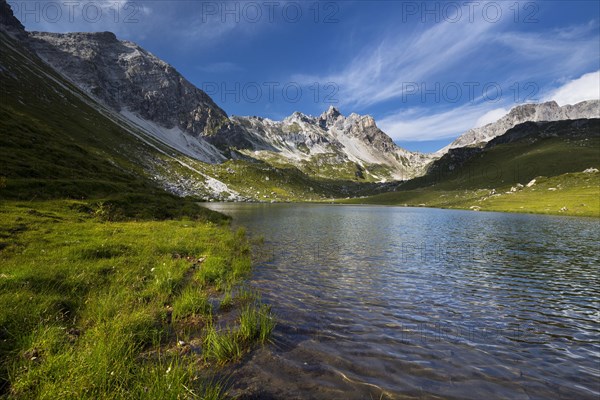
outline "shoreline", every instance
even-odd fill
[[[227,382],[218,377],[222,367],[235,363],[258,347],[269,342],[275,320],[269,306],[261,302],[260,294],[244,285],[252,269],[249,242],[244,229],[233,229],[229,217],[197,207],[197,212],[171,219],[139,218],[106,218],[107,205],[103,203],[62,200],[29,202],[2,200],[0,204],[0,296],[3,306],[0,312],[0,395],[13,398],[64,397],[89,398],[187,398],[190,394],[204,398],[222,398],[227,391]]]

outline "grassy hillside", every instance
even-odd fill
[[[156,189],[143,178],[142,168],[127,154],[141,145],[133,142],[123,130],[100,114],[85,101],[82,94],[54,73],[38,59],[0,32],[0,43],[2,86],[2,97],[0,105],[0,173],[5,181],[5,187],[0,192],[1,198],[24,198],[81,197],[102,196],[122,191],[145,191]]]
[[[179,193],[186,193],[205,198],[228,199],[228,194],[214,193],[205,186],[205,174],[216,177],[245,198],[268,201],[299,201],[307,199],[322,200],[371,189],[374,185],[360,185],[358,181],[341,176],[334,179],[314,178],[294,166],[240,159],[223,165],[210,165],[189,158],[161,144],[140,131],[134,132],[144,140],[137,139],[130,131],[135,129],[106,116],[108,111],[98,112],[99,105],[79,90],[67,82],[35,56],[0,31],[0,75],[2,79],[2,97],[0,105],[0,178],[6,187],[0,190],[0,198],[12,199],[93,198],[109,198],[124,192],[165,194],[159,187],[170,187]],[[272,177],[282,177],[269,183],[264,179],[268,171],[276,171]],[[230,174],[231,168],[244,173]]]
[[[574,129],[572,120],[540,125],[539,129],[512,140],[499,138],[484,149],[460,149],[437,161],[427,176],[401,184],[392,192],[366,198],[349,200],[348,203],[422,206],[497,211],[528,212],[588,216],[600,216],[600,177],[598,173],[582,173],[589,168],[600,168],[600,121],[592,120]],[[534,186],[520,188],[534,179],[538,182]]]
[[[583,216],[600,217],[600,174],[570,173],[551,177],[538,177],[533,187],[520,189],[515,192],[510,192],[511,187],[507,186],[499,189],[449,190],[438,190],[430,187],[428,188],[391,192],[374,196],[340,201],[349,204],[371,204],[394,205],[462,209],[469,209],[477,211],[495,211]]]
[[[196,200],[178,198],[162,190],[156,180],[194,179],[201,185],[205,177],[172,157],[165,147],[148,139],[138,139],[124,127],[103,115],[92,101],[0,31],[0,75],[2,86],[0,104],[0,303],[0,398],[142,399],[223,398],[227,390],[216,375],[222,364],[237,360],[257,344],[266,342],[275,323],[269,309],[260,303],[258,295],[243,289],[243,281],[250,269],[249,247],[243,231],[232,232],[225,216],[198,206]]]
[[[519,183],[524,184],[538,176],[554,176],[570,172],[580,172],[590,167],[597,167],[600,163],[600,120],[591,120],[584,125],[573,131],[573,121],[561,121],[544,124],[533,130],[529,124],[523,124],[506,133],[507,137],[514,137],[526,130],[528,135],[509,142],[501,137],[489,143],[485,149],[455,149],[434,164],[427,176],[410,181],[403,185],[402,189],[412,189],[432,186],[440,190],[495,188]],[[541,134],[548,135],[542,138]]]

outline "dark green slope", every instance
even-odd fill
[[[7,181],[7,187],[0,192],[1,197],[74,197],[104,195],[127,188],[134,190],[148,189],[148,184],[142,177],[141,171],[121,153],[123,148],[132,144],[129,135],[82,100],[83,94],[63,80],[40,60],[27,51],[21,44],[8,37],[4,32],[0,32],[0,77],[2,84],[2,97],[0,101],[0,173]]]
[[[155,184],[149,177],[151,162],[164,162],[156,147],[147,144],[98,111],[99,105],[55,72],[17,40],[0,30],[0,200],[85,199],[88,203],[109,202],[125,216],[165,218],[187,213],[209,214],[191,204],[167,193]]]
[[[184,164],[187,158],[159,144],[110,113],[67,82],[24,48],[26,41],[14,40],[2,31],[7,27],[26,40],[26,35],[4,0],[0,0],[0,399],[126,399],[207,398],[225,398],[225,384],[215,377],[224,363],[237,360],[268,339],[274,324],[272,316],[254,295],[240,288],[251,267],[249,248],[243,230],[232,232],[224,215],[199,207],[195,200],[174,197],[154,183],[157,175],[171,172],[167,177],[177,180],[185,173],[202,183],[202,174]],[[230,299],[226,309],[243,316],[234,322],[228,317],[224,331],[209,330],[220,320],[225,304],[220,298]],[[202,344],[202,354],[183,354],[180,338],[193,338]],[[232,341],[238,353],[221,355],[211,350],[224,340]],[[237,334],[267,323],[269,327],[249,335]],[[240,326],[245,318],[248,327]]]
[[[503,135],[492,140],[484,148],[460,148],[451,150],[431,166],[426,176],[406,183],[402,188],[411,189],[432,186],[445,190],[493,188],[520,183],[525,184],[537,176],[554,176],[570,172],[580,172],[590,167],[597,167],[600,162],[600,119],[587,120],[544,122],[528,122],[512,128]]]
[[[600,168],[600,119],[547,122],[529,122],[517,126],[491,141],[484,148],[461,148],[452,150],[432,165],[427,175],[401,184],[392,192],[362,199],[351,200],[352,203],[371,204],[400,204],[439,207],[507,211],[554,213],[597,216],[600,211],[600,173],[582,173],[589,168]],[[535,178],[537,183],[530,188],[517,186],[527,184]]]

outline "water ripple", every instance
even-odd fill
[[[253,280],[279,317],[274,346],[257,352],[235,375],[237,388],[247,388],[254,379],[271,383],[261,390],[274,398],[459,398],[470,399],[493,398],[597,398],[600,394],[600,262],[598,221],[588,219],[382,207],[343,207],[300,205],[216,205],[212,207],[231,215],[253,235],[264,235],[267,261],[259,263]]]

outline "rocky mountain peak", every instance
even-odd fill
[[[334,125],[338,118],[343,117],[343,116],[337,108],[333,106],[330,106],[327,111],[320,115],[318,122],[320,126],[327,129]]]
[[[19,20],[15,17],[12,9],[8,3],[4,0],[0,0],[0,27],[18,33],[25,33],[25,29]]]
[[[342,116],[341,112],[336,107],[332,106],[330,106],[327,111],[322,114],[321,117],[322,118],[327,118],[336,119],[340,116]]]
[[[397,146],[392,139],[378,128],[373,117],[353,114],[345,118],[336,107],[331,107],[317,118],[297,112],[281,121],[260,120],[252,117],[236,117],[232,118],[236,127],[247,140],[248,147],[237,147],[253,151],[252,156],[267,159],[274,157],[285,158],[303,168],[309,165],[331,165],[334,169],[345,168],[353,164],[363,169],[364,173],[380,180],[391,179],[406,179],[423,174],[427,166],[433,159],[420,154],[410,152]],[[374,164],[379,172],[368,172]]]
[[[39,56],[80,87],[116,111],[133,113],[144,119],[155,123],[167,129],[178,128],[194,137],[211,137],[218,133],[228,122],[228,116],[207,94],[189,82],[167,63],[132,42],[118,40],[113,32],[56,34],[52,33],[30,32],[29,45]]]

